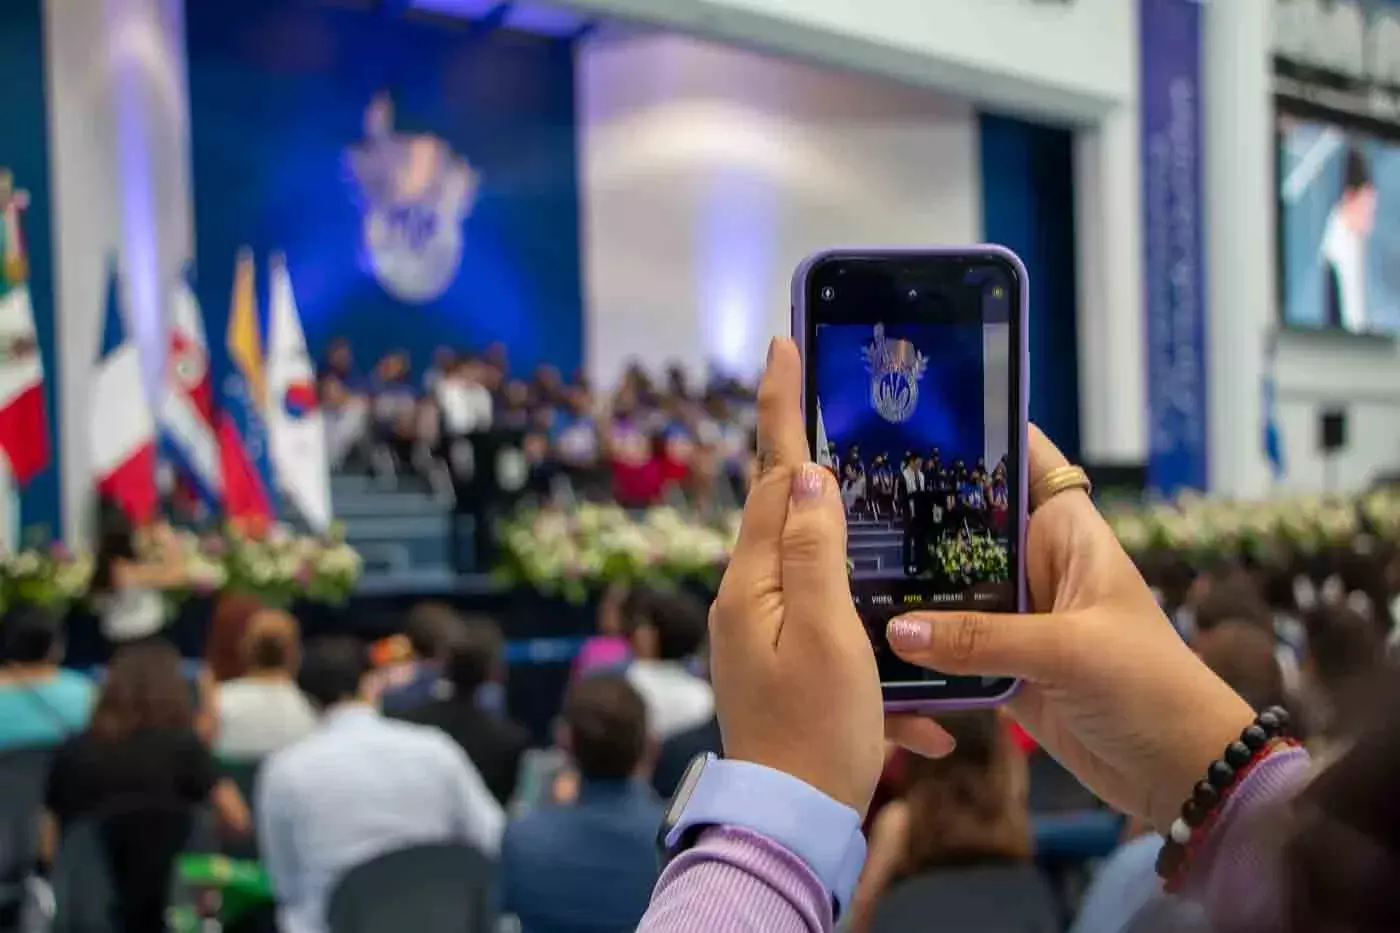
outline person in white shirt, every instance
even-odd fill
[[[230,760],[258,760],[311,734],[316,725],[316,713],[294,680],[300,661],[300,648],[297,621],[281,610],[263,610],[250,619],[243,645],[248,674],[221,684],[219,696],[219,724],[217,750],[222,758]]]
[[[99,613],[101,633],[112,647],[160,634],[168,622],[163,591],[183,588],[188,583],[185,565],[169,526],[162,523],[151,525],[144,539],[114,504],[104,504],[101,510],[99,539],[89,593]]]
[[[464,842],[491,859],[497,858],[505,821],[503,811],[462,749],[438,729],[383,718],[365,698],[361,687],[369,668],[363,644],[347,635],[309,643],[297,680],[303,691],[324,716],[315,732],[273,755],[261,768],[256,789],[256,816],[260,857],[276,896],[279,929],[285,933],[325,933],[326,906],[337,882],[350,869],[389,852],[417,845],[447,842]]]
[[[448,439],[491,429],[493,417],[493,400],[490,392],[483,383],[480,364],[468,358],[460,361],[439,380],[434,393],[442,419],[444,433]]]
[[[1354,147],[1346,153],[1342,194],[1329,215],[1320,251],[1324,269],[1324,318],[1326,324],[1358,333],[1366,332],[1370,326],[1367,303],[1368,247],[1375,223],[1378,201],[1378,192],[1365,156]]]
[[[647,708],[647,718],[653,738],[659,743],[709,722],[715,713],[713,688],[707,680],[697,674],[691,663],[702,648],[707,626],[706,608],[699,600],[684,592],[661,592],[639,588],[630,593],[623,609],[623,624],[633,652],[633,659],[626,671],[626,679],[641,696]]]

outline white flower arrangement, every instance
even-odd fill
[[[634,514],[614,505],[583,504],[566,511],[555,509],[523,512],[506,523],[501,533],[503,560],[497,575],[506,582],[524,584],[580,602],[590,591],[617,582],[715,584],[737,538],[741,513],[735,512],[711,524],[689,514],[665,507]],[[1301,497],[1259,502],[1233,502],[1192,495],[1173,502],[1112,511],[1105,518],[1128,553],[1175,552],[1201,558],[1249,555],[1268,560],[1290,553],[1311,554],[1338,547],[1350,547],[1364,537],[1400,544],[1400,489],[1381,489],[1356,498]],[[1010,579],[1009,553],[989,535],[948,538],[930,548],[935,572],[960,585]]]
[[[295,534],[284,526],[272,526],[265,535],[255,536],[231,530],[227,536],[198,536],[184,531],[137,542],[140,552],[151,559],[170,559],[156,555],[157,550],[168,548],[183,567],[187,586],[166,596],[176,603],[192,594],[208,594],[230,587],[255,592],[269,602],[309,601],[339,604],[347,598],[362,574],[361,556],[345,542],[338,528],[326,539]],[[0,556],[0,609],[20,603],[40,605],[60,611],[87,596],[93,570],[93,557],[87,553],[73,553],[58,543],[46,549],[30,548]]]
[[[505,523],[499,534],[503,558],[496,575],[505,582],[529,585],[576,602],[586,599],[590,589],[614,583],[668,585],[687,582],[715,585],[737,537],[739,514],[728,515],[716,523],[706,523],[676,509],[658,508],[634,515],[618,506],[584,503],[567,510],[551,509],[525,511]]]

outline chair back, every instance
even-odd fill
[[[1097,797],[1079,782],[1077,778],[1043,749],[1037,748],[1031,752],[1028,760],[1029,778],[1028,802],[1032,813],[1061,813],[1095,809],[1103,806]]]
[[[222,776],[232,782],[237,788],[244,801],[251,807],[254,803],[257,776],[263,759],[245,759],[243,760],[222,760],[219,767]],[[219,851],[230,857],[242,859],[255,859],[259,856],[255,830],[245,835],[222,839]]]
[[[334,887],[328,904],[327,919],[330,933],[401,933],[410,929],[416,933],[483,933],[493,928],[491,893],[493,878],[492,864],[473,848],[458,842],[415,846],[384,854],[349,870]]]
[[[25,897],[25,881],[36,865],[38,853],[38,824],[43,802],[44,790],[53,749],[46,747],[27,747],[0,752],[0,917],[11,916]]]
[[[165,914],[173,884],[175,859],[193,838],[200,821],[192,807],[159,803],[115,807],[65,827],[53,870],[53,885],[57,909],[52,933],[142,933],[165,930]]]
[[[908,879],[898,884],[883,897],[877,906],[871,929],[872,933],[1056,933],[1062,928],[1057,901],[1050,886],[1033,865],[1006,865],[940,870]]]
[[[689,764],[697,755],[708,752],[719,753],[722,749],[722,739],[717,719],[711,720],[688,731],[675,735],[661,744],[652,776],[653,787],[663,800],[669,800],[674,794]]]

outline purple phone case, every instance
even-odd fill
[[[1028,521],[1028,325],[1029,291],[1028,274],[1023,262],[1014,252],[1002,246],[990,244],[954,247],[902,248],[837,248],[820,251],[805,258],[794,271],[791,282],[792,333],[802,357],[804,372],[807,362],[806,331],[806,284],[809,273],[818,262],[840,258],[864,260],[918,256],[951,257],[961,259],[992,257],[1008,263],[1016,270],[1020,290],[1018,312],[1019,341],[1021,352],[1019,369],[1020,384],[1016,429],[1019,433],[1018,509],[1016,516],[1018,538],[1015,563],[1017,612],[1027,612],[1025,537]],[[1011,698],[1020,687],[1020,680],[1014,680],[1007,690],[993,697],[911,699],[885,703],[885,709],[901,711],[928,711],[983,708],[996,706]],[[806,421],[806,381],[803,377],[803,412]]]

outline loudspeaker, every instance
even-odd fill
[[[1318,428],[1318,450],[1324,454],[1333,454],[1343,450],[1347,447],[1348,414],[1345,408],[1325,409],[1319,413]]]

